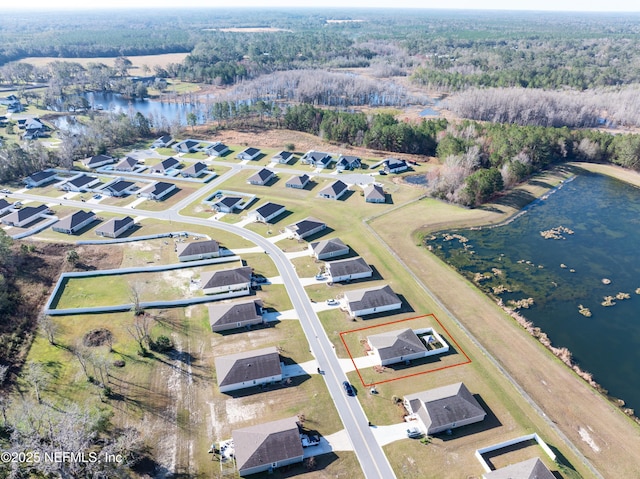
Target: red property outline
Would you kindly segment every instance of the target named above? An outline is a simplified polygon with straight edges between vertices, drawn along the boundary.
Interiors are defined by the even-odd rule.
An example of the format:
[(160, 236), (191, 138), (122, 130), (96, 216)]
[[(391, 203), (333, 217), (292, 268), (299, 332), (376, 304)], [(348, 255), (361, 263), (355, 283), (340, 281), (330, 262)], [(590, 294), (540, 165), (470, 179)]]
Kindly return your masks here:
[[(455, 339), (433, 313), (398, 320), (376, 325), (369, 326), (352, 330), (340, 332), (340, 337), (351, 360), (363, 386), (364, 387), (369, 387), (385, 383), (417, 376), (447, 369), (471, 363), (472, 362), (466, 353), (460, 346)], [(384, 326), (422, 318), (426, 318), (427, 317), (432, 317), (444, 331), (446, 335), (466, 359), (466, 361), (437, 368), (427, 371), (405, 375), (397, 378), (383, 380), (369, 384), (365, 383), (346, 342), (344, 338), (344, 335), (356, 332), (380, 327)]]

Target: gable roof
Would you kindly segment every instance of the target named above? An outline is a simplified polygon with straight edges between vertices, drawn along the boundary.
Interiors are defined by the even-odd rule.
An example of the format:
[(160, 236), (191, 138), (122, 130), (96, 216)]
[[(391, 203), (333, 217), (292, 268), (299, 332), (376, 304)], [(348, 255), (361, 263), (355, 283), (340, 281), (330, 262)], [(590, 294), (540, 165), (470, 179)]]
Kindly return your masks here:
[(261, 316), (260, 311), (262, 307), (262, 300), (248, 300), (244, 301), (209, 305), (208, 309), (209, 315), (209, 321), (211, 326), (234, 325), (241, 322), (256, 320), (260, 320)]
[(350, 311), (357, 311), (386, 306), (393, 304), (400, 303), (401, 301), (397, 295), (396, 295), (388, 284), (384, 286), (368, 288), (345, 292), (344, 295), (347, 300)]
[(34, 173), (27, 178), (36, 183), (52, 177), (56, 176), (56, 173), (53, 171), (40, 171)]
[(66, 182), (77, 188), (80, 188), (87, 185), (92, 183), (97, 180), (97, 178), (89, 176), (85, 174), (82, 174), (77, 177), (72, 179)]
[(357, 167), (361, 165), (361, 161), (359, 157), (353, 156), (348, 156), (340, 155), (337, 162), (337, 166), (353, 167)]
[(394, 158), (388, 158), (383, 161), (383, 162), (386, 168), (391, 169), (393, 169), (401, 167), (408, 167), (408, 165), (405, 160)]
[(131, 223), (134, 223), (134, 219), (128, 216), (121, 218), (113, 218), (106, 222), (96, 229), (96, 233), (101, 233), (114, 234), (125, 226)]
[(172, 168), (175, 168), (180, 162), (176, 159), (172, 157), (169, 157), (158, 164), (150, 168), (151, 173), (152, 172), (164, 172)]
[(426, 352), (427, 348), (412, 329), (408, 328), (401, 330), (396, 330), (369, 336), (368, 341), (373, 348), (377, 349), (379, 355), (382, 360), (390, 359), (408, 355), (420, 352)]
[(336, 180), (324, 188), (319, 192), (319, 195), (323, 195), (336, 196), (336, 197), (342, 193), (347, 189), (348, 189), (348, 185), (340, 180)]
[(180, 148), (184, 146), (188, 149), (194, 148), (195, 147), (199, 145), (199, 142), (194, 140), (188, 139), (180, 142), (175, 145), (172, 146), (175, 148)]
[(243, 352), (215, 358), (216, 373), (219, 386), (223, 386), (275, 376), (282, 374), (280, 356), (276, 347), (273, 346), (261, 349)]
[(310, 178), (307, 174), (303, 174), (301, 175), (292, 177), (287, 181), (286, 185), (302, 186), (308, 182)]
[(293, 153), (288, 151), (284, 151), (284, 150), (279, 152), (272, 157), (274, 159), (281, 159), (287, 161), (291, 158), (293, 157)]
[(48, 211), (49, 208), (45, 205), (41, 205), (36, 207), (27, 206), (20, 209), (9, 214), (3, 218), (3, 221), (15, 223), (21, 222), (28, 218), (32, 217), (44, 212)]
[(326, 163), (332, 161), (333, 159), (329, 153), (311, 150), (304, 154), (303, 156), (304, 159), (310, 161), (314, 163)]
[(285, 207), (276, 203), (268, 202), (255, 210), (258, 214), (264, 218), (268, 217), (283, 209)]
[(1, 200), (0, 198), (0, 210), (7, 208), (13, 204), (13, 203), (8, 202), (6, 199), (2, 198)]
[(308, 217), (292, 225), (287, 226), (288, 229), (295, 232), (299, 236), (303, 236), (309, 232), (325, 224), (325, 223), (315, 218), (311, 217)]
[(222, 153), (228, 150), (228, 146), (220, 142), (218, 142), (213, 144), (206, 147), (205, 149), (208, 150), (212, 150), (218, 153)]
[(409, 395), (404, 398), (411, 405), (411, 409), (418, 414), (427, 428), (431, 430), (470, 418), (486, 415), (486, 413), (464, 384), (461, 382), (457, 383)]
[(378, 200), (378, 199), (386, 201), (386, 197), (384, 192), (383, 187), (373, 184), (374, 185), (369, 185), (364, 188), (363, 193), (364, 191), (365, 200), (373, 199)]
[(177, 248), (177, 254), (178, 258), (188, 256), (201, 254), (214, 253), (219, 251), (219, 243), (214, 240), (207, 240), (205, 241), (195, 241), (187, 243), (178, 243)]
[(270, 179), (275, 173), (272, 171), (265, 168), (263, 168), (253, 175), (249, 177), (247, 181), (252, 182), (259, 182), (263, 183)]
[(246, 266), (237, 268), (220, 270), (212, 272), (202, 272), (201, 279), (202, 289), (226, 286), (244, 283), (249, 283), (251, 280), (251, 267)]
[(118, 180), (104, 187), (103, 189), (108, 190), (119, 193), (133, 186), (135, 183), (130, 181), (122, 180)]
[(260, 153), (260, 149), (252, 147), (249, 147), (247, 148), (241, 152), (241, 154), (243, 153), (249, 156), (254, 156)]
[(243, 200), (243, 198), (242, 197), (230, 196), (225, 196), (216, 202), (214, 206), (219, 204), (227, 207), (228, 208), (234, 207), (235, 206)]
[(115, 159), (109, 156), (101, 154), (101, 155), (94, 156), (86, 159), (82, 160), (83, 165), (90, 167), (107, 162), (111, 162), (115, 161)]
[(128, 156), (124, 158), (115, 166), (115, 169), (132, 169), (138, 164), (138, 160), (134, 158)]
[(169, 135), (164, 135), (156, 139), (156, 142), (166, 144), (172, 141), (172, 137)]
[(55, 224), (55, 228), (65, 229), (72, 230), (90, 218), (95, 218), (95, 213), (91, 211), (88, 212), (83, 210), (79, 210), (61, 219)]
[(518, 463), (487, 473), (483, 475), (484, 479), (555, 479), (555, 477), (542, 461), (537, 457)]
[(182, 175), (197, 175), (203, 171), (207, 170), (207, 166), (205, 163), (201, 162), (196, 162), (188, 167), (182, 171)]
[(335, 261), (326, 264), (326, 267), (332, 276), (341, 276), (368, 272), (372, 273), (372, 269), (362, 257), (356, 257), (343, 260)]
[(296, 416), (287, 418), (232, 431), (237, 466), (240, 471), (261, 466), (266, 466), (277, 462), (300, 457), (304, 455)]
[(311, 243), (310, 245), (315, 255), (320, 255), (327, 254), (342, 250), (348, 247), (338, 238), (333, 238), (331, 239), (323, 240), (316, 242)]
[(174, 183), (162, 182), (157, 182), (144, 188), (140, 191), (151, 194), (155, 196), (162, 196), (162, 194), (175, 187)]

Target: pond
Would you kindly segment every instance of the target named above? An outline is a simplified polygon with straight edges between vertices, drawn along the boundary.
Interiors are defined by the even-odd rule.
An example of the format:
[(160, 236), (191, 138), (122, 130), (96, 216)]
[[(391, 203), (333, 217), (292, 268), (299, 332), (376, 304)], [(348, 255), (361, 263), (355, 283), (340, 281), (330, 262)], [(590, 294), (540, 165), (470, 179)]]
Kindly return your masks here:
[(625, 400), (628, 406), (640, 412), (640, 377), (637, 373), (637, 366), (640, 362), (640, 213), (640, 190), (626, 183), (601, 175), (582, 173), (571, 181), (567, 181), (545, 199), (537, 201), (515, 220), (499, 227), (443, 232), (434, 235), (425, 242), (433, 251), (486, 292), (501, 298), (505, 304), (520, 302), (519, 313), (547, 333), (555, 346), (568, 348), (578, 364), (615, 397)]
[(420, 186), (427, 187), (428, 185), (428, 180), (427, 175), (423, 174), (420, 174), (416, 175), (411, 175), (403, 177), (403, 181), (409, 184), (416, 186)]

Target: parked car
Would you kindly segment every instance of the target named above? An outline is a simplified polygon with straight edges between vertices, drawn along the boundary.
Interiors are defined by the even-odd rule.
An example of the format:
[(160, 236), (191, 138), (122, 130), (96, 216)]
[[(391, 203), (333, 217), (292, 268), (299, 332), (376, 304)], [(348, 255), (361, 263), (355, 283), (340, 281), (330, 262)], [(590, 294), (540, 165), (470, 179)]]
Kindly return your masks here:
[(406, 430), (407, 436), (409, 438), (420, 438), (424, 435), (423, 434), (417, 427), (411, 427)]
[(347, 395), (350, 396), (355, 396), (355, 391), (353, 387), (348, 381), (344, 381), (343, 384), (343, 388), (344, 388)]
[(330, 299), (328, 299), (326, 303), (328, 304), (326, 305), (333, 306), (338, 305), (338, 301), (336, 299), (332, 298)]

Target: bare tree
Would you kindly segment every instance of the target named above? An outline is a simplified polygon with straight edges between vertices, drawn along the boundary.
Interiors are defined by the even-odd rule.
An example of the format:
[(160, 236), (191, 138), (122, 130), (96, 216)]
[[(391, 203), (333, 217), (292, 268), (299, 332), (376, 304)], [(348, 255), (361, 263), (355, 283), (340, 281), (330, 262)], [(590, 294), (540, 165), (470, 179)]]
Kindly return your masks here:
[(9, 367), (5, 365), (0, 365), (0, 387), (3, 385), (8, 375)]
[(111, 367), (112, 363), (108, 356), (101, 354), (94, 354), (90, 359), (95, 375), (99, 379), (102, 386), (106, 386), (110, 382), (109, 377), (109, 371)]
[(70, 351), (80, 364), (83, 371), (88, 381), (92, 381), (92, 376), (88, 373), (87, 365), (91, 360), (92, 354), (89, 348), (84, 345), (80, 340), (76, 345), (70, 348)]
[(56, 345), (55, 337), (59, 329), (59, 325), (55, 322), (53, 320), (49, 315), (45, 314), (41, 314), (38, 319), (38, 324), (41, 331), (51, 345)]
[(135, 283), (130, 286), (130, 292), (129, 296), (132, 304), (132, 310), (135, 316), (139, 316), (145, 312), (141, 306), (141, 291), (142, 289), (140, 283)]
[(41, 362), (32, 362), (28, 364), (24, 378), (33, 388), (37, 402), (41, 404), (41, 391), (49, 382), (50, 376)]
[(149, 342), (150, 335), (149, 334), (153, 320), (151, 316), (144, 314), (143, 315), (135, 316), (133, 322), (127, 329), (129, 333), (139, 345), (139, 351), (142, 356), (147, 355), (147, 346)]

